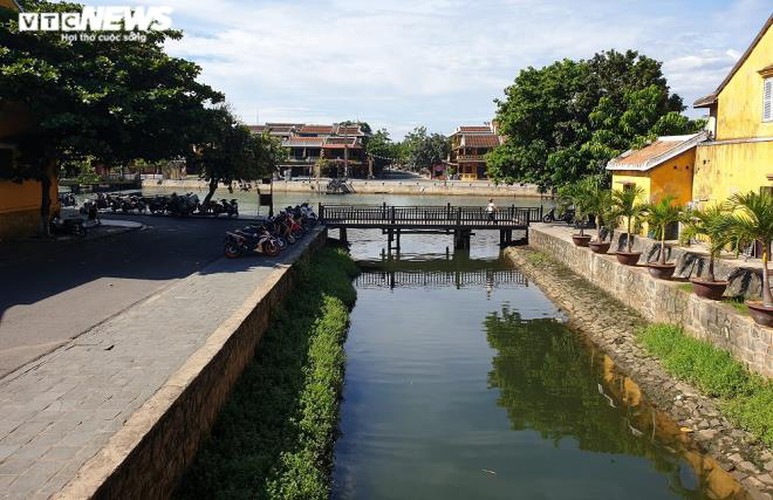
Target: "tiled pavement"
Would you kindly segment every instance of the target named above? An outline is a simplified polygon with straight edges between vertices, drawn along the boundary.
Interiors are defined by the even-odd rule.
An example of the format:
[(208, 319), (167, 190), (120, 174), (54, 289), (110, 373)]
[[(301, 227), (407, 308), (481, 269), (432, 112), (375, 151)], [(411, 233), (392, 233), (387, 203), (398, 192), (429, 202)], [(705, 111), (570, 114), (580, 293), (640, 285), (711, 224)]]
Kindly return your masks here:
[(0, 498), (47, 498), (61, 489), (87, 460), (95, 455), (124, 423), (204, 342), (211, 333), (238, 308), (273, 272), (279, 272), (302, 253), (302, 246), (297, 244), (277, 258), (271, 259), (259, 256), (231, 260), (221, 259), (85, 333), (58, 349), (10, 374), (0, 382)]

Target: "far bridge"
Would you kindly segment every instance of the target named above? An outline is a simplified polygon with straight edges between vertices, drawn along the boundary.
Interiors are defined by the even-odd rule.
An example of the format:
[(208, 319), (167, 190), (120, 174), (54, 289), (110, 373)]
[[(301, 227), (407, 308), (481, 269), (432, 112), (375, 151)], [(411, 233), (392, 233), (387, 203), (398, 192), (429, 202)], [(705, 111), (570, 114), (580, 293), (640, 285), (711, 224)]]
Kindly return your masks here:
[[(454, 206), (450, 204), (439, 206), (394, 206), (385, 204), (379, 205), (319, 205), (319, 219), (329, 228), (339, 228), (341, 242), (347, 242), (347, 228), (381, 229), (387, 236), (389, 250), (395, 249), (399, 251), (401, 234), (416, 233), (437, 233), (454, 235), (454, 248), (459, 249), (469, 248), (471, 236), (474, 230), (498, 230), (500, 234), (500, 245), (528, 244), (528, 227), (531, 222), (539, 222), (542, 218), (542, 207), (501, 207), (496, 211), (492, 220), (483, 206)], [(513, 240), (513, 232), (518, 232), (521, 237)]]
[(495, 269), (473, 270), (439, 271), (422, 272), (418, 271), (386, 270), (376, 270), (370, 269), (362, 272), (355, 280), (355, 285), (364, 288), (387, 288), (391, 289), (403, 287), (453, 286), (458, 289), (468, 286), (485, 286), (493, 289), (504, 284), (513, 284), (521, 286), (527, 286), (527, 279), (518, 269)]

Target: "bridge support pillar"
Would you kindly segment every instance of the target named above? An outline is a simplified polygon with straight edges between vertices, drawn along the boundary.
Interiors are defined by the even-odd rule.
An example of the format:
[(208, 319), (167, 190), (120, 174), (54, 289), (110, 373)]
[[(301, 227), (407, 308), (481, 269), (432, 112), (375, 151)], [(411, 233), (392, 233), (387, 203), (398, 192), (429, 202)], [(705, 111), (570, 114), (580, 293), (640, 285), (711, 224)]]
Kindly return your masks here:
[(346, 227), (340, 227), (339, 231), (339, 238), (342, 244), (348, 244)]
[(469, 250), (470, 246), (471, 230), (463, 229), (454, 229), (454, 249), (460, 249)]

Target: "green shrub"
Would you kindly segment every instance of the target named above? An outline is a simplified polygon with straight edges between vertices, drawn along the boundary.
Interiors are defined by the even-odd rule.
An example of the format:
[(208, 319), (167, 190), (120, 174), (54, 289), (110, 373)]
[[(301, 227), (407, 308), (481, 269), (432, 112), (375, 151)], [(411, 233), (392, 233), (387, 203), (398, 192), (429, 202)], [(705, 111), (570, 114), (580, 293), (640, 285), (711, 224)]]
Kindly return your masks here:
[(273, 312), (272, 319), (253, 360), (235, 386), (231, 396), (218, 417), (209, 440), (204, 444), (175, 494), (176, 498), (206, 498), (325, 499), (329, 497), (334, 442), (337, 430), (338, 412), (345, 365), (344, 343), (349, 321), (349, 310), (357, 296), (351, 282), (358, 268), (343, 251), (323, 247), (310, 262), (296, 263), (297, 281), (289, 299)]
[(727, 416), (733, 420), (736, 424), (750, 432), (769, 446), (773, 445), (773, 388), (770, 382), (748, 372), (743, 365), (734, 359), (731, 354), (708, 343), (685, 335), (679, 326), (664, 324), (653, 324), (639, 332), (638, 338), (649, 352), (660, 358), (666, 370), (673, 375), (694, 385), (710, 396), (720, 398), (720, 404), (726, 411)]

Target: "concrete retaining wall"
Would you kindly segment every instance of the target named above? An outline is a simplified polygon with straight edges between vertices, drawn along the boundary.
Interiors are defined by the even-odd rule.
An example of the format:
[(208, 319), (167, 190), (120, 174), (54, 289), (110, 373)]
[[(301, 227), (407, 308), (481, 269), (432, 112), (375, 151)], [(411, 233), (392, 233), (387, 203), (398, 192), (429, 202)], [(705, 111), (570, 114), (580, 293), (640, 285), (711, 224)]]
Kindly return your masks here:
[[(245, 368), (251, 361), (270, 320), (272, 310), (287, 297), (293, 287), (294, 267), (279, 267), (260, 288), (255, 291), (239, 309), (210, 336), (203, 346), (188, 359), (181, 367), (126, 423), (97, 458), (85, 464), (73, 481), (57, 497), (62, 498), (169, 498), (184, 472), (192, 463), (201, 441), (210, 431), (221, 408), (228, 398), (233, 387)], [(300, 259), (308, 259), (324, 242), (327, 236), (326, 230), (319, 230)]]
[[(473, 182), (455, 181), (434, 181), (426, 179), (416, 180), (377, 180), (352, 180), (350, 183), (358, 194), (394, 194), (482, 196), (507, 197), (541, 197), (535, 186), (528, 185), (522, 186), (517, 185), (509, 186), (480, 181)], [(323, 194), (328, 181), (326, 178), (317, 185), (316, 181), (277, 181), (273, 183), (273, 189), (275, 193), (293, 192), (316, 192), (320, 189)], [(182, 189), (191, 189), (206, 188), (206, 183), (202, 181), (190, 180), (163, 180), (160, 185), (157, 180), (148, 179), (143, 181), (143, 186)]]
[(700, 298), (679, 288), (679, 282), (657, 280), (651, 277), (644, 266), (629, 267), (619, 264), (614, 255), (596, 255), (587, 248), (576, 247), (565, 228), (558, 230), (546, 227), (531, 226), (529, 245), (555, 258), (628, 306), (638, 311), (649, 321), (671, 323), (681, 325), (688, 333), (728, 350), (751, 370), (773, 378), (773, 330), (756, 324), (749, 316), (740, 313), (728, 304)]

